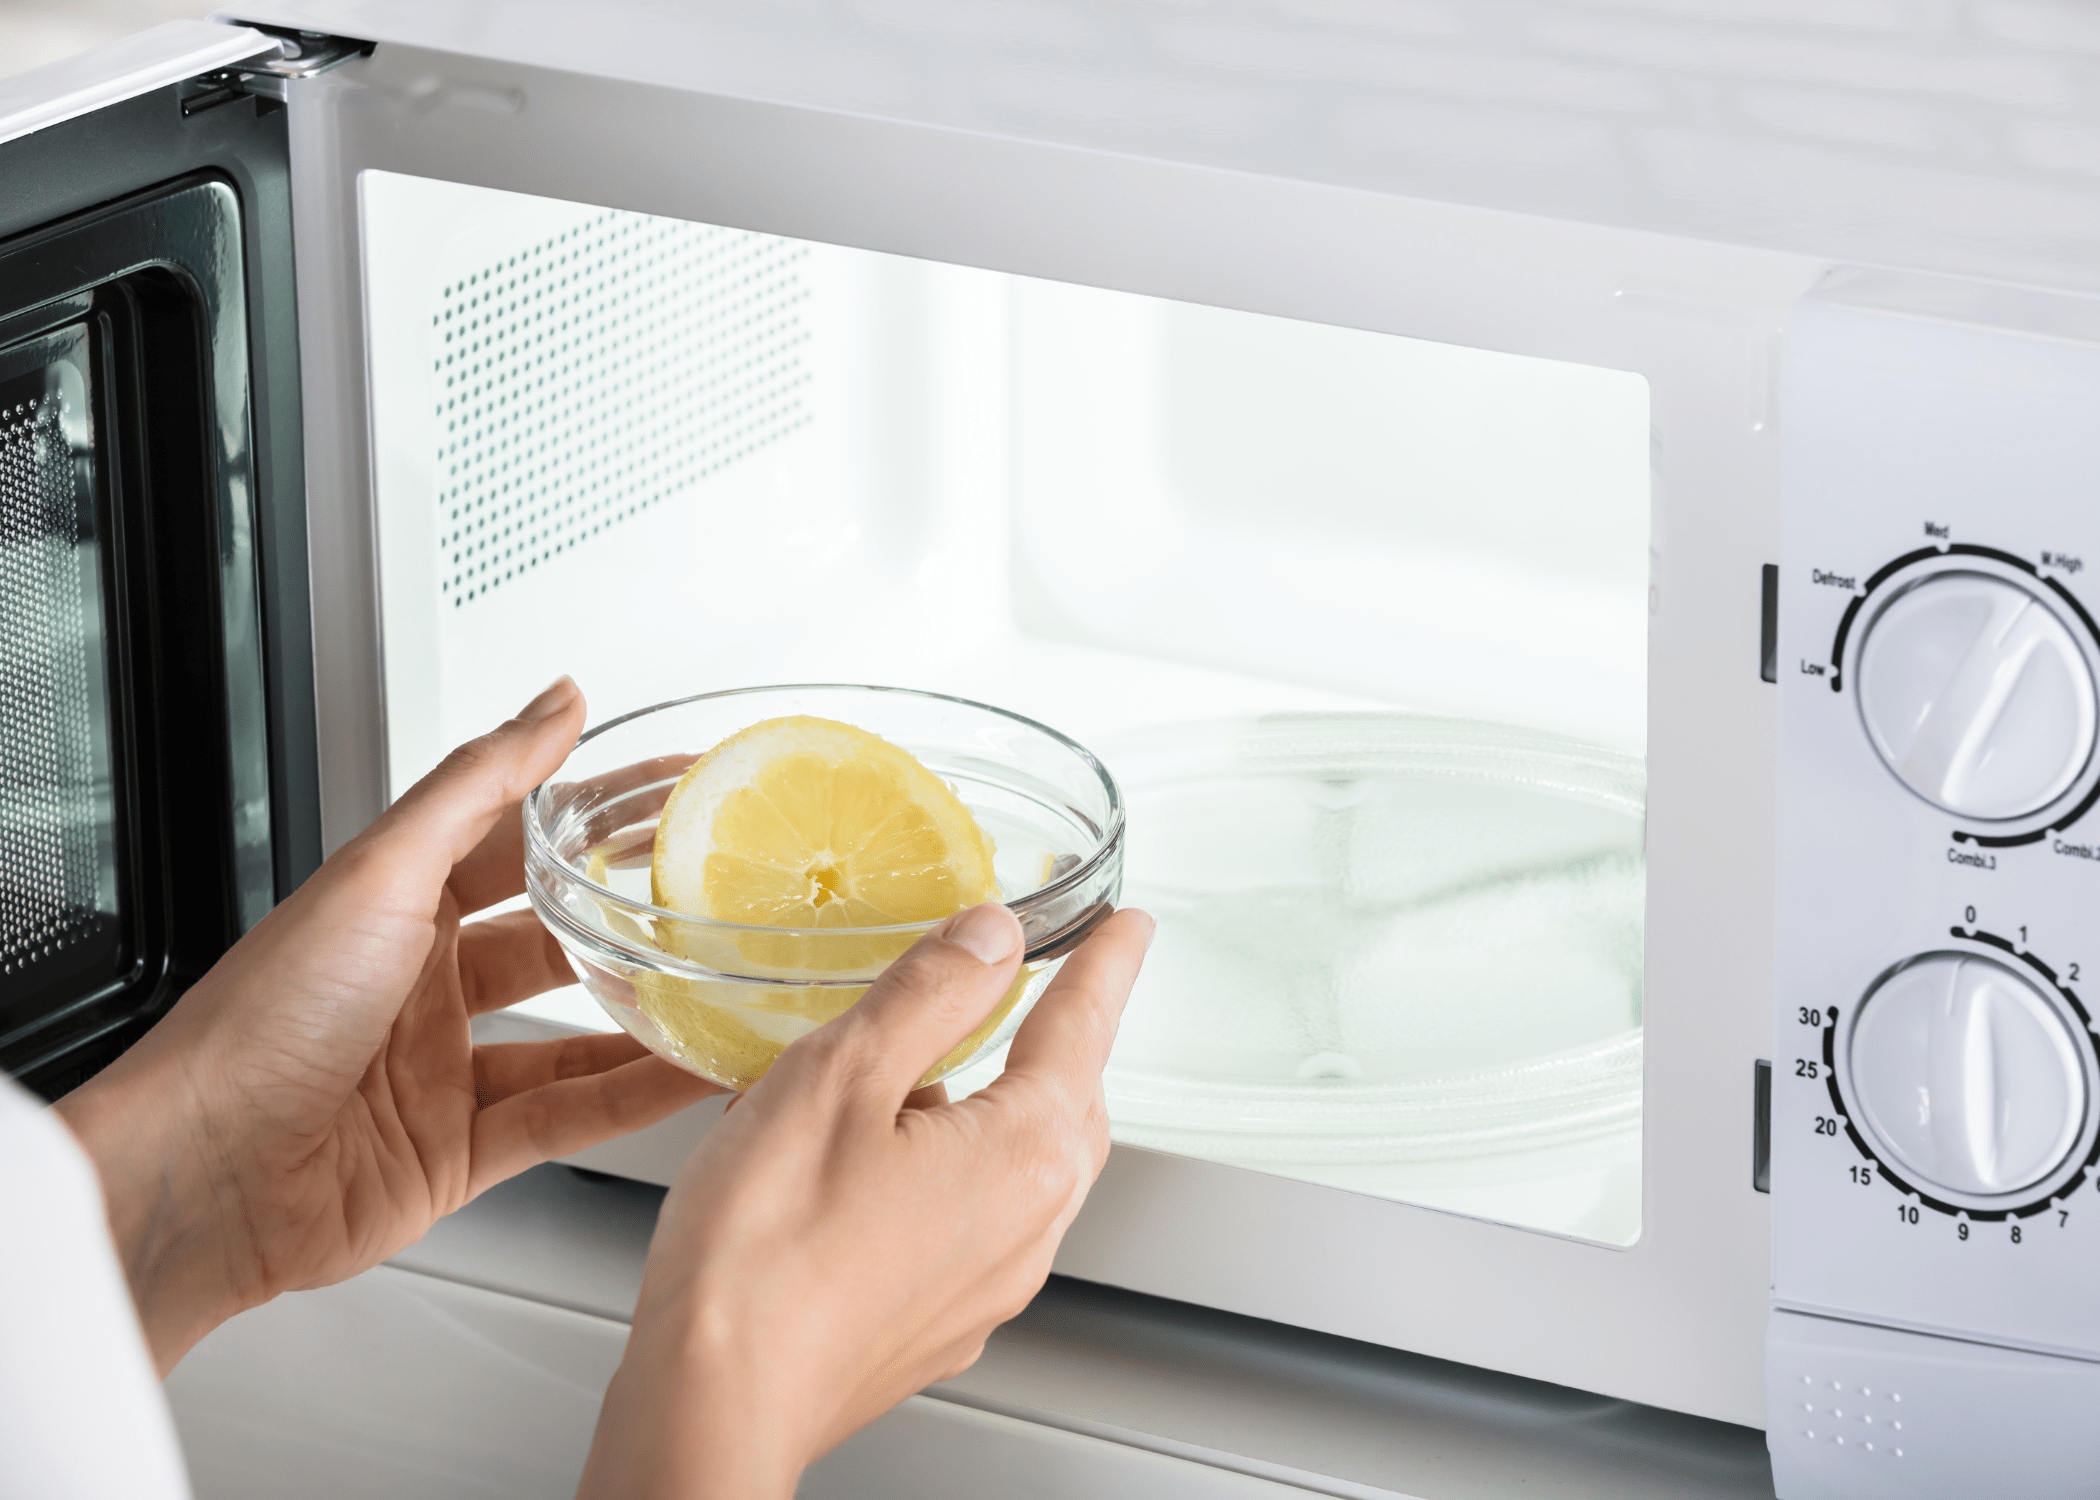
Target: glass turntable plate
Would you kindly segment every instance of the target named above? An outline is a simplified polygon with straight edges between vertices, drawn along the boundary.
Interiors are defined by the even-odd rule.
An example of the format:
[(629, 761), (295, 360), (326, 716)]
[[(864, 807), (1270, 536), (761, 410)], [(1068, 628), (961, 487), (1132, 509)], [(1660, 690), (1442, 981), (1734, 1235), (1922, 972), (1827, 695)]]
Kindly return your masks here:
[(1158, 727), (1100, 743), (1100, 754), (1124, 787), (1130, 810), (1125, 899), (1157, 914), (1161, 929), (1124, 1020), (1106, 1084), (1115, 1140), (1607, 1243), (1629, 1244), (1639, 1235), (1644, 781), (1639, 759), (1579, 740), (1490, 723), (1377, 713), (1279, 715)]

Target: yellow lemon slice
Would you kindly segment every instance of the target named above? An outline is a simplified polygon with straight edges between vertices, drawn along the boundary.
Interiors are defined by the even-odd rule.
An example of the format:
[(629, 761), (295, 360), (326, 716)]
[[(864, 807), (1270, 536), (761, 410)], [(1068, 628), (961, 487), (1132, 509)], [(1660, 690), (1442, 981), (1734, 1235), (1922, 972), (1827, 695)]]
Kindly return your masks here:
[(697, 760), (673, 790), (660, 816), (652, 865), (654, 904), (716, 921), (802, 929), (863, 928), (936, 920), (996, 894), (992, 844), (955, 793), (906, 751), (852, 725), (800, 715), (763, 722), (730, 737)]
[[(653, 900), (660, 907), (720, 922), (793, 929), (776, 937), (747, 931), (726, 936), (687, 924), (661, 923), (662, 946), (719, 970), (783, 979), (877, 971), (909, 946), (909, 937), (862, 937), (856, 929), (933, 921), (996, 895), (992, 843), (952, 789), (901, 748), (849, 724), (802, 716), (765, 721), (728, 738), (695, 762), (671, 793), (660, 816), (651, 867)], [(768, 985), (645, 974), (636, 978), (637, 1004), (692, 1066), (738, 1089), (761, 1077), (788, 1042), (848, 1008), (866, 985)], [(943, 1073), (973, 1052), (1021, 998), (1031, 976), (1024, 972), (990, 1018), (927, 1076)]]

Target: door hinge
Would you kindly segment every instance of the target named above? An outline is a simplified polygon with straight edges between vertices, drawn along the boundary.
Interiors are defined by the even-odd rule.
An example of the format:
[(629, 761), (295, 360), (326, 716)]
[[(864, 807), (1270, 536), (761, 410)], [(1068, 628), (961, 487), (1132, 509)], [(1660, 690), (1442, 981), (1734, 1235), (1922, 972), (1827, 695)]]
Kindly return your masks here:
[(355, 58), (370, 55), (376, 45), (368, 41), (268, 26), (251, 26), (277, 39), (279, 52), (251, 58), (192, 80), (185, 88), (181, 107), (186, 117), (242, 96), (254, 96), (284, 103), (290, 83), (322, 74)]

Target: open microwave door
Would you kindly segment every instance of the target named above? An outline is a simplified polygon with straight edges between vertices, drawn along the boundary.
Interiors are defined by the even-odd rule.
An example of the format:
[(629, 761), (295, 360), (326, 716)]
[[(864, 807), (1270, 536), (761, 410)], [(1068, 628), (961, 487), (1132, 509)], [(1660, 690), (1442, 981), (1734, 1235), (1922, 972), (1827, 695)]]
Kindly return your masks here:
[(315, 808), (283, 106), (244, 91), (239, 70), (280, 62), (277, 38), (202, 22), (178, 22), (0, 83), (0, 554), (0, 1067), (55, 1098), (125, 1047), (318, 860)]
[[(1774, 329), (1824, 267), (1810, 259), (1426, 200), (1382, 178), (1375, 139), (1202, 123), (1318, 116), (1320, 86), (1254, 60), (1206, 95), (1140, 46), (1095, 48), (1078, 72), (1174, 110), (1036, 102), (997, 39), (810, 21), (763, 5), (595, 8), (584, 25), (550, 11), (290, 0), (244, 7), (243, 20), (375, 40), (373, 53), (289, 88), (325, 843), (339, 845), (444, 753), (566, 669), (583, 679), (596, 719), (705, 690), (773, 681), (894, 682), (1003, 703), (1093, 743), (1133, 791), (1130, 900), (1206, 903), (1201, 927), (1172, 911), (1132, 1010), (1109, 1090), (1120, 1145), (1057, 1263), (1064, 1273), (1739, 1422), (1761, 1424), (1769, 1224), (1752, 1172), (1754, 1065), (1767, 1040), (1771, 707), (1756, 673), (1714, 670), (1776, 529), (1776, 459), (1760, 416)], [(1378, 1039), (1298, 1005), (1292, 976), (1321, 970), (1345, 989), (1416, 952), (1445, 995)], [(1573, 497), (1501, 466), (1549, 429), (1598, 488)], [(1439, 852), (1320, 876), (1331, 827), (1367, 848)], [(1375, 907), (1354, 968), (1333, 960), (1353, 938), (1318, 890)], [(1352, 469), (1329, 460), (1391, 427), (1408, 435)], [(1378, 497), (1425, 474), (1440, 453), (1437, 484), (1397, 509)], [(1290, 1033), (1267, 1050), (1239, 1044), (1279, 1016)], [(1409, 1049), (1436, 1050), (1443, 1073), (1408, 1075)], [(1174, 799), (1197, 784), (1229, 789), (1216, 806)]]

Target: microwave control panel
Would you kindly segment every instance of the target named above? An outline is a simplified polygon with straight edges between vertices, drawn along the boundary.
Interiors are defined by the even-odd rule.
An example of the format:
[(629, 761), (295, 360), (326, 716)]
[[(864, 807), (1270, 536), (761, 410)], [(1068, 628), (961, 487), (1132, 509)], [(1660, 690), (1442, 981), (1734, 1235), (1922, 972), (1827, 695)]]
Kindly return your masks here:
[(1873, 283), (1804, 305), (1787, 327), (1776, 675), (1779, 699), (1777, 985), (1770, 1126), (1776, 1308), (2035, 1353), (2100, 1359), (2100, 1034), (2100, 591), (2100, 339), (2094, 304), (2014, 293), (1961, 297)]

